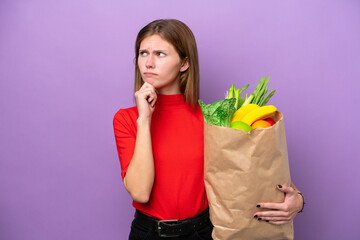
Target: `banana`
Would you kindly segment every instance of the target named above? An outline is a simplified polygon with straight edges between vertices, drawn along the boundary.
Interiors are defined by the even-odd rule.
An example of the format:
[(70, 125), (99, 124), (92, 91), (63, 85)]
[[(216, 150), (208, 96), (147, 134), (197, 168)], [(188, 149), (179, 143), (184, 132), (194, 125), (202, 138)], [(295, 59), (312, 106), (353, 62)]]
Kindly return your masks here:
[(248, 104), (244, 106), (239, 108), (233, 115), (231, 121), (231, 123), (238, 121), (242, 121), (242, 118), (252, 111), (261, 107), (256, 104)]
[(264, 119), (269, 117), (275, 113), (277, 109), (276, 108), (275, 106), (271, 105), (267, 105), (258, 108), (250, 112), (243, 117), (241, 121), (251, 126), (252, 123), (260, 119)]

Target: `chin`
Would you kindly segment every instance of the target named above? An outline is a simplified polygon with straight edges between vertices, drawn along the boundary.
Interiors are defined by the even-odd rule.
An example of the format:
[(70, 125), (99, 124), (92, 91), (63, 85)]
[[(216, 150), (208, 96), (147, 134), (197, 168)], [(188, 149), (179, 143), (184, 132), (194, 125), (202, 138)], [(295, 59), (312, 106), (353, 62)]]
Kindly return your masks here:
[(150, 84), (155, 87), (155, 81), (151, 79), (145, 79), (144, 82), (146, 82)]

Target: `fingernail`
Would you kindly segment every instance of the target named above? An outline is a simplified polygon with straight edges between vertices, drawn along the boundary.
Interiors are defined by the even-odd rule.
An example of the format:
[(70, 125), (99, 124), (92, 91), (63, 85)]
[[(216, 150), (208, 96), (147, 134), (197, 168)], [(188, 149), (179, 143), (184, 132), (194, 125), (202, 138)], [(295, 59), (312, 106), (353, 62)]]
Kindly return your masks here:
[(266, 220), (266, 222), (269, 222), (269, 220)]
[(258, 216), (259, 215), (255, 215), (254, 218), (257, 218)]
[(260, 208), (260, 205), (256, 205), (257, 208)]
[(262, 219), (263, 218), (258, 218), (258, 221), (261, 221)]
[(282, 188), (282, 185), (278, 185), (279, 188)]

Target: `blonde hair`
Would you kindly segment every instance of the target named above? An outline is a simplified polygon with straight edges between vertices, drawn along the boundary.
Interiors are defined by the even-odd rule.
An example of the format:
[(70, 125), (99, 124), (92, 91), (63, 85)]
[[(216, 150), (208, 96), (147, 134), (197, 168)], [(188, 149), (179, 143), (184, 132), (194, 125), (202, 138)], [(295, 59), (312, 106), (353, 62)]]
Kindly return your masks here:
[(144, 83), (137, 63), (138, 62), (139, 50), (141, 42), (147, 37), (152, 35), (157, 34), (173, 45), (179, 55), (181, 61), (187, 60), (189, 64), (189, 68), (185, 71), (180, 73), (180, 91), (184, 96), (185, 100), (190, 106), (194, 107), (197, 105), (199, 97), (199, 68), (197, 47), (194, 35), (193, 34), (189, 27), (179, 20), (173, 19), (159, 19), (150, 23), (141, 29), (137, 36), (135, 46), (135, 77), (134, 92), (138, 91)]

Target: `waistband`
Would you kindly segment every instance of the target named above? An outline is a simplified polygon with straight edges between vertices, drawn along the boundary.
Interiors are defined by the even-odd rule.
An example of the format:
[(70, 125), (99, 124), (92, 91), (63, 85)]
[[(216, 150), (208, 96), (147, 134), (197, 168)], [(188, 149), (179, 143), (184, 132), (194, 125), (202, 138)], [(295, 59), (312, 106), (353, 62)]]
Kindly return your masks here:
[(135, 221), (145, 227), (158, 233), (159, 236), (164, 237), (175, 237), (187, 235), (191, 234), (211, 224), (209, 216), (209, 207), (205, 210), (197, 215), (193, 217), (181, 220), (161, 220), (157, 218), (151, 217), (144, 214), (140, 211), (136, 209), (134, 222)]

